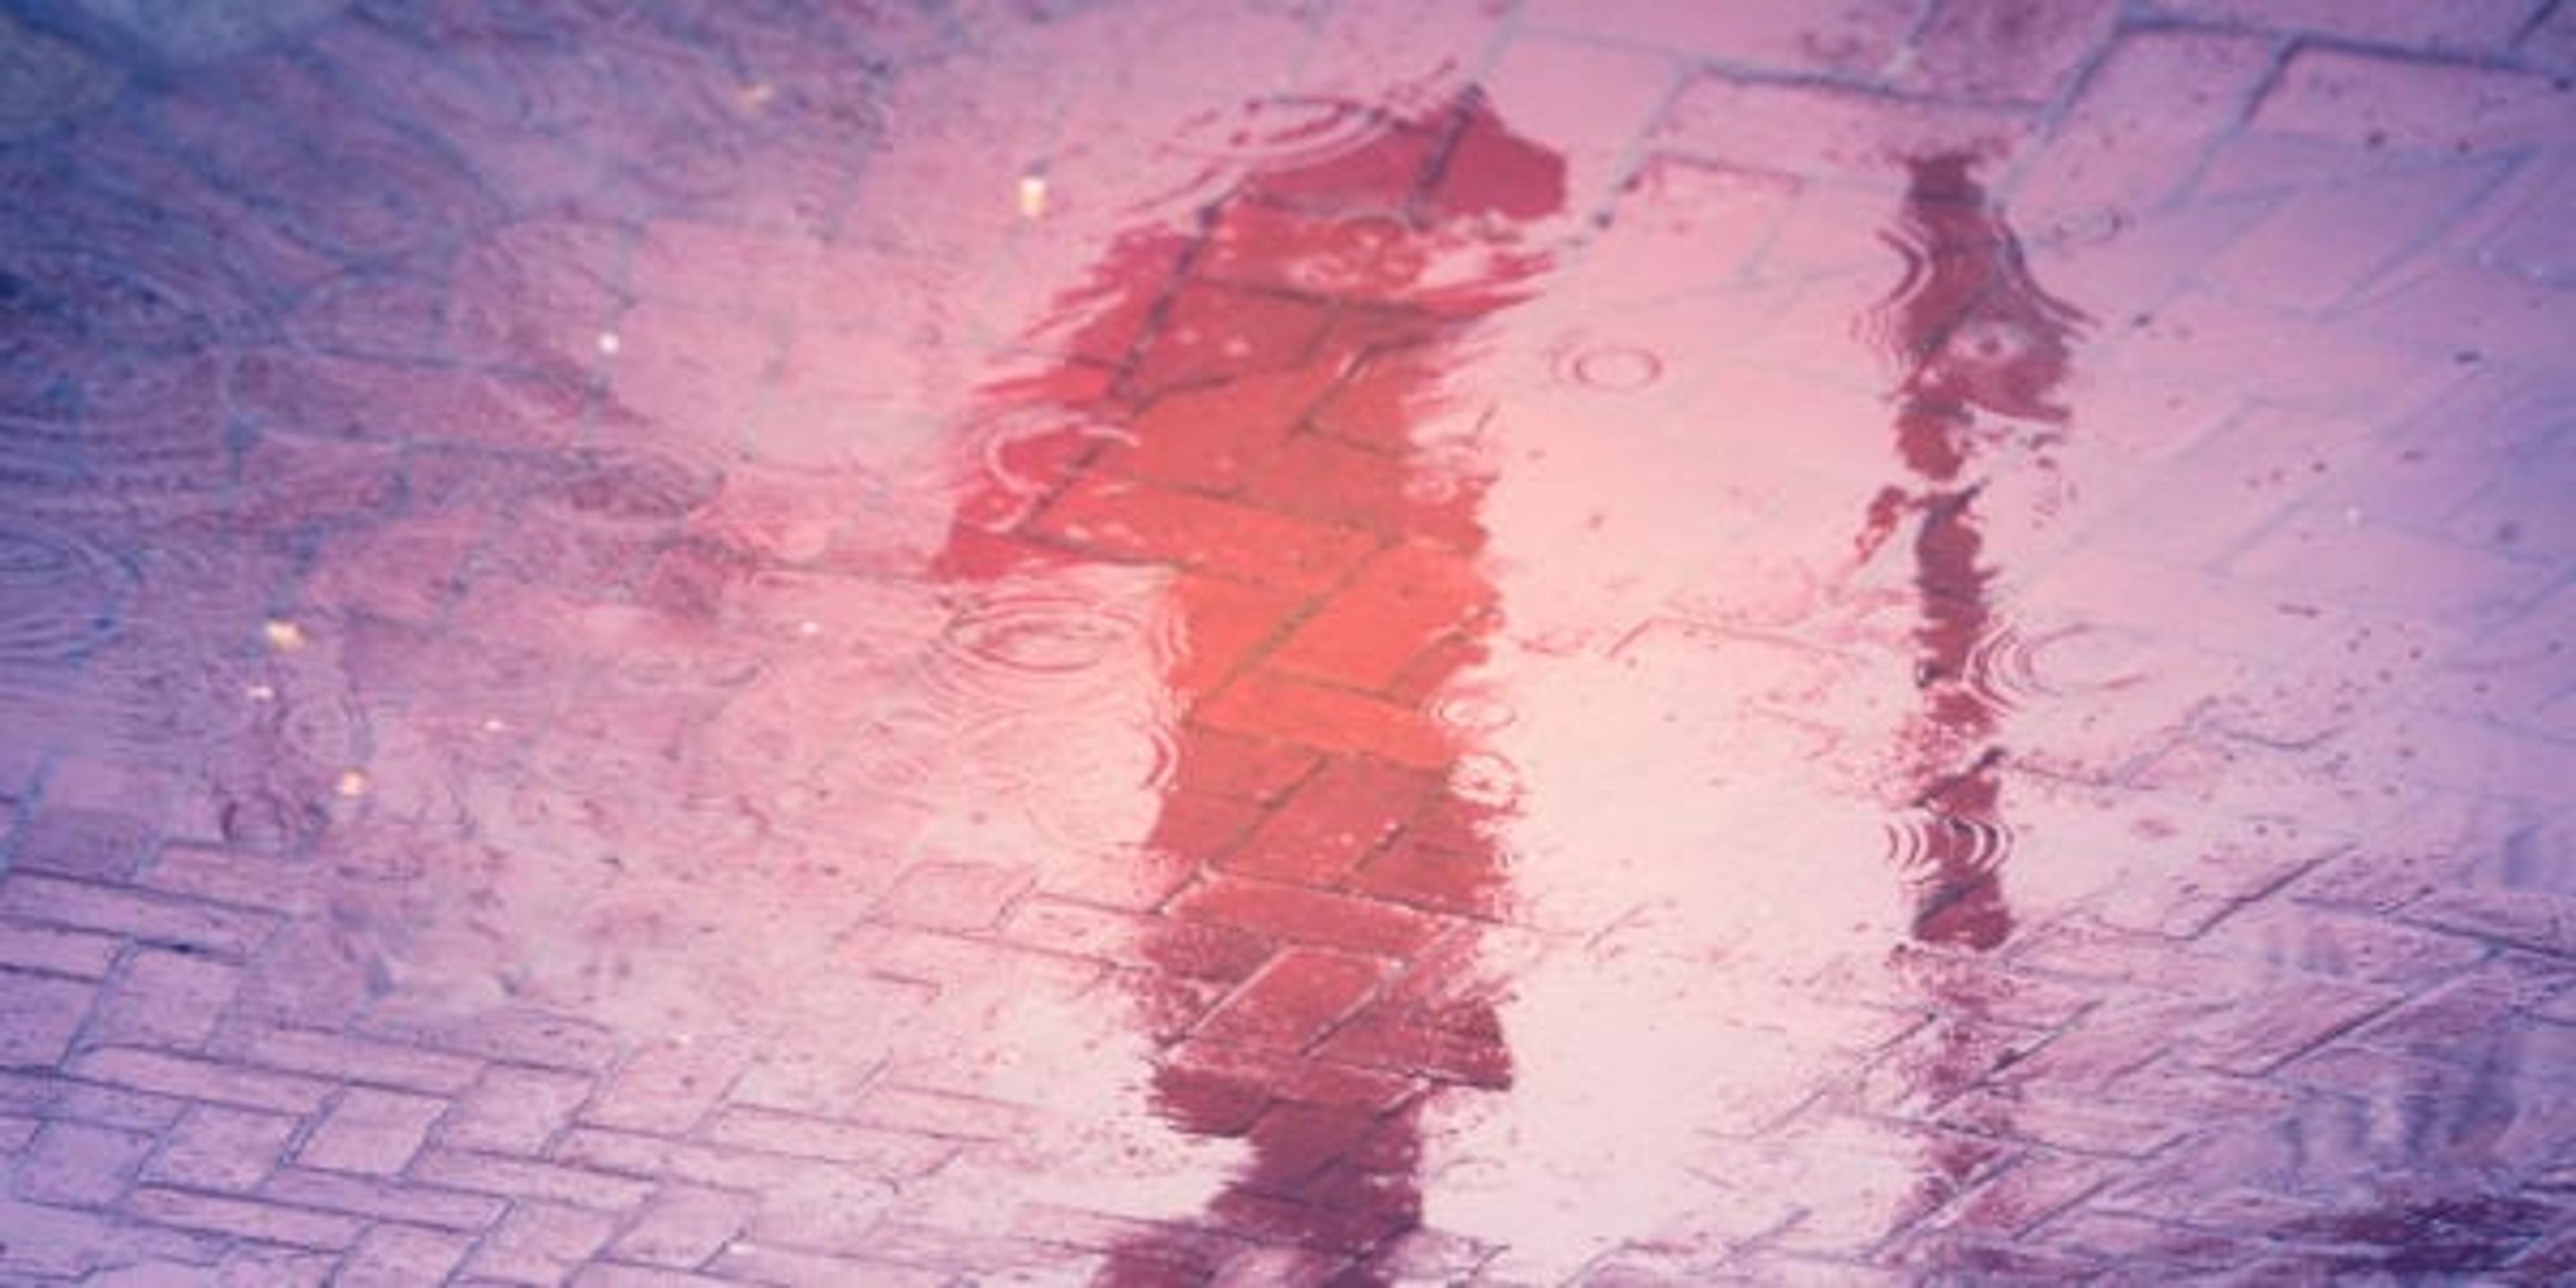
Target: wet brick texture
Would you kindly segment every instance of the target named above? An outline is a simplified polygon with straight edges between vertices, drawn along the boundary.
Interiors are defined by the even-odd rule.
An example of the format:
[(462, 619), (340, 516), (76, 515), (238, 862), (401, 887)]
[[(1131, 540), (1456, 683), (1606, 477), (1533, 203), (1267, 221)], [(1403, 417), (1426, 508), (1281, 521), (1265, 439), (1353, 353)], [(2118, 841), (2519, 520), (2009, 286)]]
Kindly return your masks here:
[(10, 1284), (2568, 1283), (2576, 1273), (2576, 89), (2576, 5), (2550, 0), (1113, 0), (27, 1), (0, 10), (0, 1280)]

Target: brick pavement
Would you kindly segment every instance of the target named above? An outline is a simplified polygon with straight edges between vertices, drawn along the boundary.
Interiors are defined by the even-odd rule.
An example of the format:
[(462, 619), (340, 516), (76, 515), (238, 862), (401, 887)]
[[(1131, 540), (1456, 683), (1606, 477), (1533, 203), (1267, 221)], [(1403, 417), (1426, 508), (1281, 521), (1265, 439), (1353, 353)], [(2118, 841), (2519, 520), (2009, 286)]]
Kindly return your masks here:
[(2576, 6), (2260, 0), (1458, 3), (128, 3), (22, 0), (0, 19), (0, 1079), (0, 1279), (11, 1283), (456, 1284), (2562, 1282), (2576, 1274), (2576, 665), (2571, 665), (2569, 202)]

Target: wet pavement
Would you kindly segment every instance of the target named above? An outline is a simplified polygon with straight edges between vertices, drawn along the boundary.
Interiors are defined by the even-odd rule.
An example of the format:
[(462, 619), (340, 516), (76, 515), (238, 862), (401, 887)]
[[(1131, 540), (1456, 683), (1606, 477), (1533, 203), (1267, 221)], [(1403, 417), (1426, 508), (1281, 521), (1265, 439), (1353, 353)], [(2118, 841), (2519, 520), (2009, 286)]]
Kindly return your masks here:
[(16, 1), (0, 28), (0, 1283), (868, 1284), (2563, 1283), (2576, 1274), (2576, 456), (2576, 5), (2113, 0), (1233, 0)]

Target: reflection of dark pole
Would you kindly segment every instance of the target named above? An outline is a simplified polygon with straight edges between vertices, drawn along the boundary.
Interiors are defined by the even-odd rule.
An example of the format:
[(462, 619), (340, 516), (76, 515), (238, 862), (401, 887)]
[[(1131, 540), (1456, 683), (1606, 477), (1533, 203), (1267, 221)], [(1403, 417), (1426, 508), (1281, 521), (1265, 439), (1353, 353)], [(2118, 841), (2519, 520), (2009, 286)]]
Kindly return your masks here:
[[(1148, 232), (1123, 237), (1064, 305), (1089, 317), (1062, 369), (1002, 391), (1002, 412), (1055, 409), (1118, 434), (1016, 442), (1015, 488), (990, 480), (962, 499), (938, 569), (962, 581), (1092, 559), (1175, 566), (1171, 605), (1185, 649), (1165, 679), (1185, 709), (1150, 846), (1196, 875), (1143, 922), (1153, 1006), (1191, 996), (1156, 1065), (1154, 1110), (1182, 1132), (1244, 1138), (1250, 1161), (1208, 1205), (1204, 1223), (1249, 1239), (1300, 1248), (1346, 1283), (1382, 1282), (1368, 1255), (1420, 1222), (1420, 1113), (1432, 1088), (1508, 1086), (1511, 1064), (1492, 1006), (1448, 977), (1501, 878), (1477, 805), (1449, 791), (1450, 772), (1470, 745), (1425, 712), (1425, 699), (1478, 657), (1494, 591), (1477, 571), (1479, 482), (1462, 477), (1428, 489), (1408, 419), (1433, 396), (1457, 331), (1505, 304), (1538, 261), (1511, 248), (1510, 228), (1562, 206), (1562, 162), (1506, 131), (1475, 94), (1422, 120), (1385, 120), (1323, 104), (1322, 119), (1366, 124), (1318, 156), (1258, 167), (1184, 234)], [(1206, 1264), (1205, 1243), (1180, 1232), (1118, 1248), (1105, 1278), (1114, 1283), (1190, 1282)], [(1424, 279), (1459, 262), (1483, 265), (1462, 278)]]
[[(1975, 671), (1978, 649), (2002, 629), (1992, 608), (1977, 505), (1985, 484), (1962, 481), (1980, 446), (1981, 415), (2057, 424), (2067, 413), (2049, 399), (2065, 374), (2072, 331), (2080, 316), (2042, 291), (2027, 273), (2018, 241), (1970, 173), (1970, 158), (1956, 154), (1913, 160), (1899, 234), (1889, 239), (1909, 260), (1905, 281), (1885, 308), (1887, 336), (1902, 365), (1895, 448), (1911, 484), (1884, 487), (1869, 506), (1859, 544), (1863, 559), (1876, 551), (1909, 512), (1915, 515), (1913, 575), (1919, 606), (1913, 664), (1921, 699), (1899, 748), (1908, 796), (1922, 829), (1907, 876), (1916, 886), (1911, 932), (1915, 941), (1986, 951), (2008, 939), (2014, 924), (2001, 875), (2010, 834), (2002, 809), (2003, 711)], [(1934, 1104), (1957, 1094), (1985, 1075), (1989, 1057), (1976, 1035), (1989, 1003), (1975, 972), (1940, 972), (1927, 990), (1944, 1011), (1924, 1062), (1910, 1070)], [(1979, 1147), (1938, 1138), (1928, 1152), (1925, 1185), (1938, 1193), (1953, 1192), (1983, 1160)]]
[(1981, 414), (2061, 424), (2067, 413), (2049, 399), (2064, 377), (2077, 313), (2041, 290), (2028, 274), (2017, 239), (1970, 173), (1970, 157), (1949, 154), (1912, 161), (1900, 234), (1889, 239), (1909, 260), (1905, 283), (1886, 309), (1890, 342), (1903, 366), (1896, 446), (1914, 486), (1890, 486), (1873, 499), (1859, 544), (1865, 557), (1889, 536), (1907, 510), (1918, 514), (1912, 549), (1920, 611), (1914, 667), (1923, 702), (1905, 735), (1904, 757), (1912, 804), (1928, 816), (1914, 874), (1921, 886), (1912, 928), (1916, 939), (1986, 949), (2001, 943), (2013, 926), (1999, 873), (2008, 834), (2001, 813), (2002, 712), (1974, 675), (1975, 652), (1997, 629), (1976, 504), (1984, 484), (1961, 482), (1977, 451)]

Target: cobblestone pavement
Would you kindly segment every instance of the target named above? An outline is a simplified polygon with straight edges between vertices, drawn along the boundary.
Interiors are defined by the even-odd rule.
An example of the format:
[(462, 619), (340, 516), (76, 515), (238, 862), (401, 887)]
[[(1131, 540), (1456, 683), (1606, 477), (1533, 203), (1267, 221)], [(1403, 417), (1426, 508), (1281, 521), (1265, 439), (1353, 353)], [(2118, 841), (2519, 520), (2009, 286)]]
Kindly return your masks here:
[(2540, 0), (16, 0), (0, 9), (0, 1281), (13, 1285), (2568, 1283), (2576, 1257), (2576, 3)]

